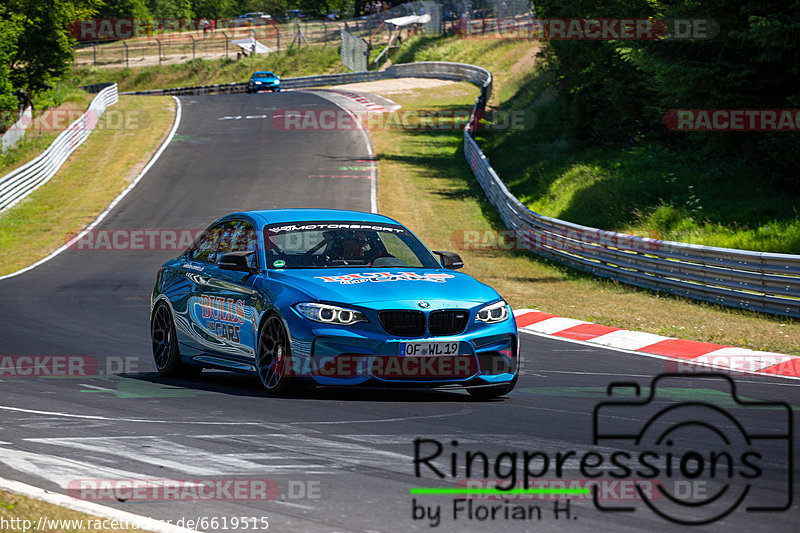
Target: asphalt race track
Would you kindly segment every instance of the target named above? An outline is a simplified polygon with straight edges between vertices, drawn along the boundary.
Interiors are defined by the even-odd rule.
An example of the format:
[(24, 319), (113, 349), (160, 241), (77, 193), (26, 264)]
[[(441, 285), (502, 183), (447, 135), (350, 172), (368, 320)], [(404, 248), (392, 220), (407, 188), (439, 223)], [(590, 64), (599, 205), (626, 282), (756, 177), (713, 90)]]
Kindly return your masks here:
[[(232, 530), (233, 518), (254, 520), (274, 531), (584, 531), (588, 532), (685, 531), (687, 527), (658, 516), (630, 488), (644, 477), (634, 472), (622, 480), (610, 477), (610, 463), (594, 464), (617, 450), (642, 450), (629, 443), (593, 442), (593, 414), (611, 382), (628, 381), (647, 387), (653, 377), (671, 368), (663, 360), (530, 335), (522, 336), (523, 373), (515, 391), (504, 399), (480, 404), (461, 392), (392, 392), (323, 390), (303, 397), (273, 398), (263, 395), (256, 379), (211, 371), (194, 380), (164, 380), (155, 373), (148, 328), (149, 297), (157, 268), (174, 250), (69, 250), (25, 274), (0, 281), (0, 355), (73, 356), (93, 368), (89, 376), (0, 377), (0, 476), (60, 492), (122, 480), (178, 480), (186, 487), (204, 483), (248, 480), (246, 487), (268, 487), (269, 499), (247, 499), (221, 491), (214, 500), (194, 501), (185, 493), (179, 501), (159, 501), (139, 496), (113, 498), (99, 490), (97, 502), (141, 515), (173, 521), (218, 518), (209, 531)], [(270, 118), (289, 109), (332, 108), (325, 99), (301, 91), (275, 94), (183, 97), (183, 118), (174, 140), (150, 171), (101, 224), (99, 229), (197, 231), (219, 216), (237, 210), (278, 207), (328, 207), (370, 210), (372, 157), (361, 132), (279, 131)], [(728, 482), (721, 465), (709, 482), (708, 453), (723, 450), (737, 462), (727, 489), (717, 502), (721, 511), (738, 506), (731, 514), (693, 531), (791, 531), (800, 521), (797, 503), (784, 512), (760, 512), (749, 507), (780, 506), (798, 493), (798, 460), (791, 461), (799, 435), (779, 405), (745, 406), (730, 398), (724, 381), (686, 376), (659, 388), (653, 403), (619, 408), (598, 425), (607, 435), (641, 430), (658, 410), (678, 402), (707, 402), (721, 407), (710, 430), (688, 427), (684, 422), (702, 415), (688, 412), (653, 423), (649, 444), (671, 427), (679, 427), (667, 443), (682, 451), (686, 476), (659, 474), (658, 479), (684, 498), (706, 498)], [(586, 496), (573, 496), (567, 512), (564, 499), (472, 499), (472, 516), (463, 495), (410, 495), (411, 487), (464, 487), (466, 451), (486, 454), (488, 476), (477, 459), (471, 478), (508, 481), (512, 471), (521, 482), (525, 473), (523, 454), (530, 451), (530, 479), (580, 483), (597, 474), (604, 484), (604, 507), (634, 507), (634, 512), (600, 512)], [(738, 397), (747, 401), (780, 401), (800, 407), (800, 382), (759, 376), (735, 376)], [(675, 520), (701, 520), (706, 508), (690, 506), (669, 514)], [(438, 441), (442, 454), (420, 465), (420, 477), (415, 476), (414, 452), (419, 437), (421, 458), (433, 455)], [(504, 515), (514, 506), (526, 509), (527, 519)], [(451, 475), (451, 451), (457, 461), (456, 475)], [(738, 459), (746, 455), (758, 465), (757, 469)], [(496, 509), (493, 517), (479, 509)]]

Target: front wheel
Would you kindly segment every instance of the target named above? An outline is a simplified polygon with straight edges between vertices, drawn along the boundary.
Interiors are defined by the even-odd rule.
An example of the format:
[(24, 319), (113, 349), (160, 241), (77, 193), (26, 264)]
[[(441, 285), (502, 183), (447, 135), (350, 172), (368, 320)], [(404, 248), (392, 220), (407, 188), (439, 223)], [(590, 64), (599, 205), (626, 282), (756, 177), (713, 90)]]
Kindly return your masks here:
[(467, 389), (472, 398), (479, 400), (488, 400), (497, 398), (506, 395), (512, 391), (516, 384), (518, 379), (518, 374), (509, 383), (501, 385), (475, 388), (471, 388)]
[(189, 365), (181, 360), (174, 323), (169, 307), (161, 301), (154, 310), (151, 320), (151, 337), (154, 360), (159, 374), (165, 377), (193, 377), (198, 375), (203, 371), (202, 367)]
[(282, 322), (277, 315), (273, 314), (265, 319), (259, 331), (257, 356), (258, 374), (262, 384), (268, 393), (277, 395), (286, 394), (296, 390), (296, 379), (291, 375), (291, 356), (288, 335)]

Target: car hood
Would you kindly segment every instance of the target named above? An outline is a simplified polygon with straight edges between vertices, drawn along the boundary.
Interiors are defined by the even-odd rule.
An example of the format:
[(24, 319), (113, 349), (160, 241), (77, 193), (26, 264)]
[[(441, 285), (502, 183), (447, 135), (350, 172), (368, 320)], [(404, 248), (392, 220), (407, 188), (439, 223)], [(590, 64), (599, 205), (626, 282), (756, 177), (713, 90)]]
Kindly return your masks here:
[(279, 78), (273, 77), (255, 77), (250, 79), (254, 80), (252, 81), (270, 82), (279, 81)]
[(471, 304), (494, 301), (500, 298), (499, 294), (492, 288), (465, 274), (443, 269), (369, 269), (346, 268), (342, 269), (300, 269), (268, 271), (268, 279), (289, 286), (321, 301), (356, 304), (369, 304), (375, 302), (392, 302), (393, 307), (416, 307), (419, 300), (426, 300), (433, 308), (452, 307), (460, 303)]

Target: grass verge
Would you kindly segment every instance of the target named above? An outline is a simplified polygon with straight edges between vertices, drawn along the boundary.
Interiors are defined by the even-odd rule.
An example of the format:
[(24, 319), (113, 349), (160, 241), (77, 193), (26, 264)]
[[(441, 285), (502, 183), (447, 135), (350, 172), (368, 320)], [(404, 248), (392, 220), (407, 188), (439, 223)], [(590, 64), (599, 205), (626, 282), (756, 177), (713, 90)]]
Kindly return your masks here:
[(222, 58), (215, 60), (197, 59), (178, 64), (168, 65), (158, 65), (136, 68), (108, 68), (86, 67), (74, 68), (71, 75), (73, 83), (84, 85), (102, 82), (118, 82), (120, 91), (124, 92), (163, 88), (242, 82), (246, 82), (255, 70), (271, 70), (282, 77), (293, 77), (334, 73), (347, 71), (341, 64), (338, 47), (303, 47), (281, 52), (275, 52), (265, 56), (259, 55), (245, 57), (239, 60)]
[[(630, 287), (610, 281), (596, 279), (540, 259), (531, 253), (500, 250), (471, 250), (464, 246), (463, 231), (491, 232), (505, 229), (464, 160), (461, 131), (425, 131), (382, 128), (370, 132), (378, 162), (379, 178), (379, 211), (405, 223), (433, 249), (449, 249), (461, 253), (466, 265), (464, 271), (493, 286), (516, 308), (535, 308), (562, 316), (618, 327), (682, 338), (799, 355), (800, 322), (694, 302)], [(478, 91), (463, 83), (433, 90), (416, 90), (393, 94), (391, 99), (404, 106), (405, 111), (470, 106)], [(484, 65), (499, 60), (487, 52)], [(526, 52), (520, 51), (517, 59), (523, 60)]]
[(75, 151), (51, 181), (38, 189), (18, 204), (0, 215), (0, 275), (7, 274), (27, 266), (44, 257), (65, 243), (68, 237), (79, 231), (92, 221), (135, 177), (164, 139), (173, 121), (175, 109), (174, 99), (167, 97), (123, 96), (118, 103), (108, 109), (85, 143)]
[[(0, 490), (0, 519), (9, 523), (12, 527), (2, 531), (33, 531), (39, 524), (40, 519), (47, 520), (47, 524), (43, 522), (41, 531), (80, 532), (141, 532), (141, 529), (129, 529), (94, 527), (103, 525), (103, 519), (92, 516), (28, 497)], [(110, 526), (114, 525), (108, 520), (105, 525)]]

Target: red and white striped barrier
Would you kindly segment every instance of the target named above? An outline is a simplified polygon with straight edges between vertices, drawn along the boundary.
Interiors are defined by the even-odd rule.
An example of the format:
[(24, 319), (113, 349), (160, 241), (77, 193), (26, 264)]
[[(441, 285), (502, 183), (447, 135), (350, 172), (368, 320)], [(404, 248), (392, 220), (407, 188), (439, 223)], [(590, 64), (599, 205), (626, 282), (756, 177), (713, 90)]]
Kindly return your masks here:
[(516, 322), (521, 331), (540, 334), (653, 356), (672, 361), (665, 369), (672, 371), (688, 373), (706, 371), (710, 368), (734, 374), (769, 374), (800, 379), (800, 357), (772, 352), (763, 352), (726, 345), (673, 338), (650, 333), (627, 330), (558, 316), (536, 310), (522, 309), (514, 311)]
[(336, 90), (332, 90), (330, 91), (339, 94), (357, 102), (363, 106), (371, 111), (376, 112), (385, 112), (388, 110), (380, 105), (359, 94), (344, 91)]

